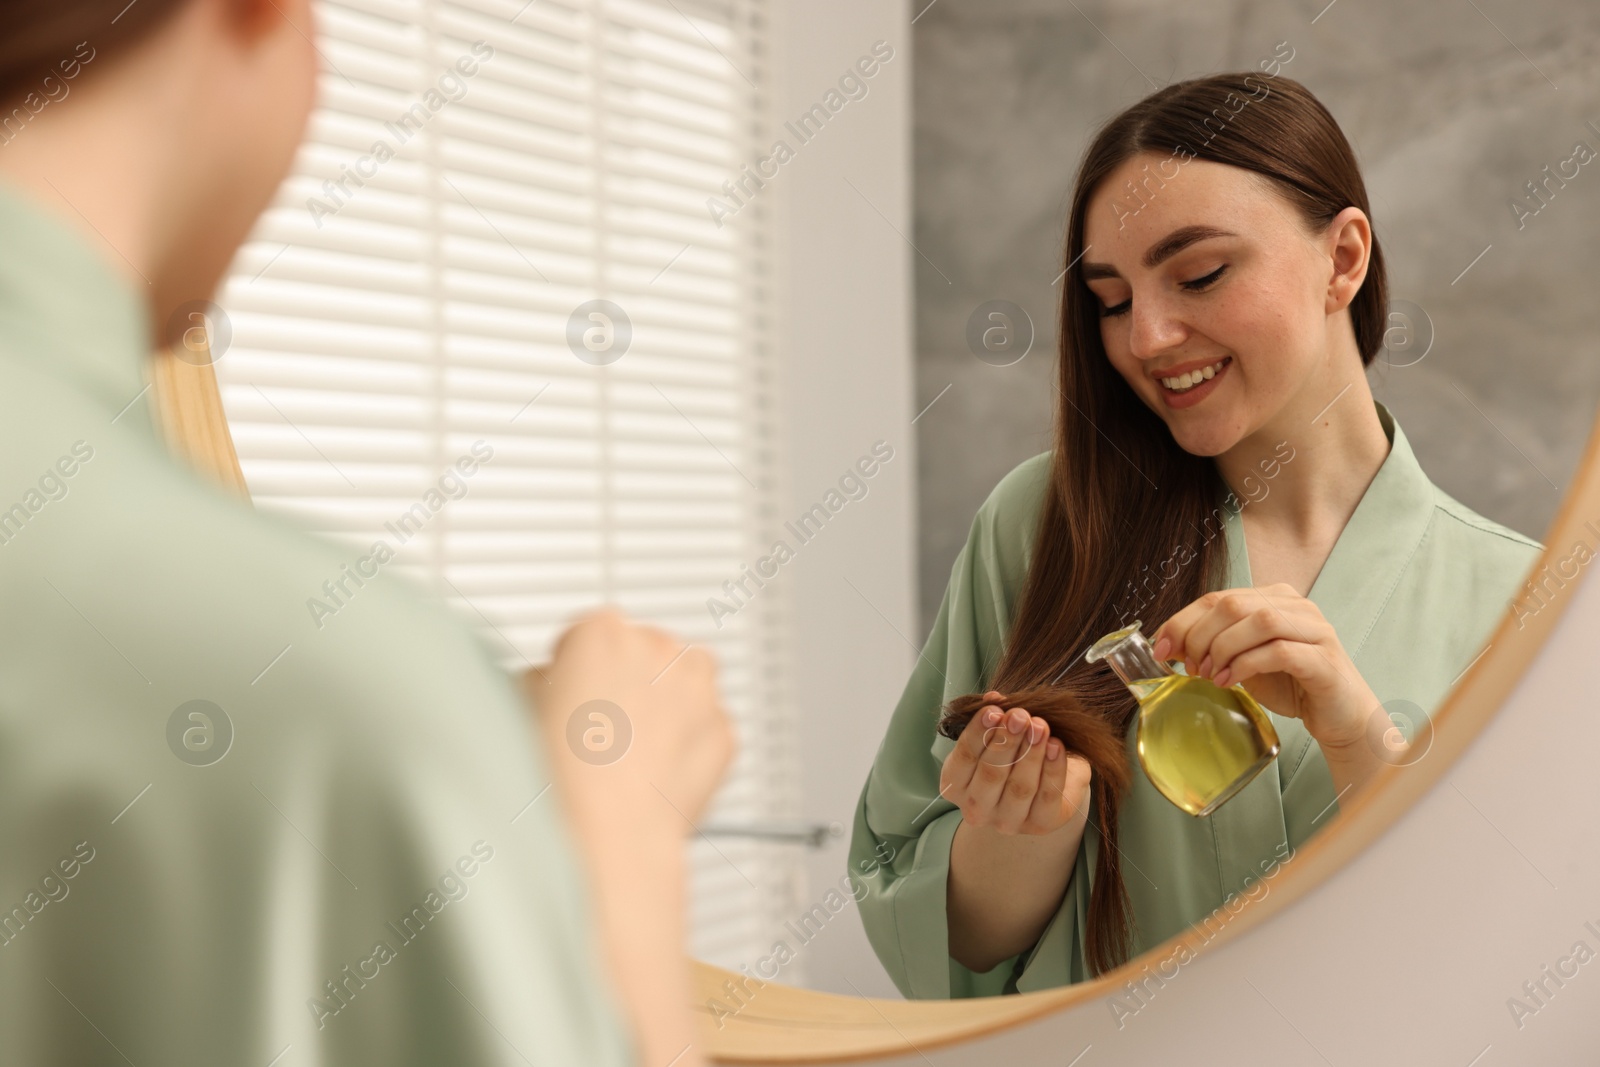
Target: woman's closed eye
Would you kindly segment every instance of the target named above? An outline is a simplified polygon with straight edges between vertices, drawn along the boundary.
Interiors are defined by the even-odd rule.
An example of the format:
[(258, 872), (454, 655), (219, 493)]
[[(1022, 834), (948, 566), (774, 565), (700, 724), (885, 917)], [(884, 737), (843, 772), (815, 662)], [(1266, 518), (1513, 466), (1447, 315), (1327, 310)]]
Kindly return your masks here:
[[(1180, 283), (1186, 290), (1196, 292), (1204, 290), (1221, 278), (1228, 268), (1226, 263), (1204, 277)], [(1131, 306), (1131, 298), (1118, 305), (1102, 309), (1102, 317), (1113, 317), (1126, 313)]]

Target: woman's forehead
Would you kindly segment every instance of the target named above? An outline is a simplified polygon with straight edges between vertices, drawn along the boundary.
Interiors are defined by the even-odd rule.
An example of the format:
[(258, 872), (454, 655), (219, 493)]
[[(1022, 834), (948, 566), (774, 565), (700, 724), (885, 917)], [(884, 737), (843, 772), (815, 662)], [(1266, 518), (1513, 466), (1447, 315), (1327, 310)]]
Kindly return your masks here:
[[(1087, 203), (1084, 223), (1085, 267), (1091, 262), (1114, 265), (1120, 273), (1149, 269), (1180, 249), (1163, 249), (1173, 237), (1192, 230), (1203, 237), (1262, 235), (1274, 225), (1288, 225), (1281, 206), (1270, 204), (1271, 193), (1251, 170), (1194, 158), (1184, 162), (1145, 152), (1123, 163), (1102, 181)], [(1196, 241), (1177, 241), (1183, 248)]]

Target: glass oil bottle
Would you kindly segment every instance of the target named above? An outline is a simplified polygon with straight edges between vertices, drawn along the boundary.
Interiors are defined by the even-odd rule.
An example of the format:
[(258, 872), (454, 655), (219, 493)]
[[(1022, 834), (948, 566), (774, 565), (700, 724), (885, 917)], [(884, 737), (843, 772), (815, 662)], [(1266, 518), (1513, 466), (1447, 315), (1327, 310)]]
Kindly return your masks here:
[(1100, 639), (1084, 654), (1087, 662), (1107, 661), (1138, 701), (1137, 753), (1149, 781), (1176, 806), (1195, 817), (1209, 815), (1243, 788), (1279, 754), (1280, 741), (1267, 713), (1242, 686), (1219, 687), (1207, 678), (1178, 673), (1157, 660), (1137, 621)]

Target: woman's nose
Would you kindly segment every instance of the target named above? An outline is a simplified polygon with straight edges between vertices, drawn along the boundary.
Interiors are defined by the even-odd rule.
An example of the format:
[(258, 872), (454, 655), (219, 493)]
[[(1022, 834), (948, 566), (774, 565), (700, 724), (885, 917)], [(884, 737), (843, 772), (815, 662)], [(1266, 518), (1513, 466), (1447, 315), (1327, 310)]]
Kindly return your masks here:
[(1131, 318), (1129, 342), (1130, 353), (1141, 360), (1148, 360), (1180, 346), (1188, 337), (1187, 327), (1170, 306), (1158, 297), (1146, 297), (1134, 300), (1129, 312)]

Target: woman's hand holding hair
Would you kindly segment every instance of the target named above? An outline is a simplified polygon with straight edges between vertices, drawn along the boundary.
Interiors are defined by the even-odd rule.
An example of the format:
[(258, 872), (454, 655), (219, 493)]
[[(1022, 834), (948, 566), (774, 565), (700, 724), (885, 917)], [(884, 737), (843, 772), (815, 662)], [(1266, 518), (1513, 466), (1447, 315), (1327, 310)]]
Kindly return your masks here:
[[(944, 763), (940, 780), (941, 794), (962, 809), (964, 824), (1006, 835), (1040, 835), (1055, 832), (1083, 814), (1092, 777), (1088, 760), (1064, 751), (1061, 742), (1051, 736), (1047, 722), (1017, 706), (1007, 711), (989, 704), (970, 719)], [(984, 694), (984, 700), (1002, 701), (1003, 695), (993, 690)]]
[[(980, 708), (962, 730), (940, 773), (940, 794), (958, 805), (963, 815), (952, 840), (947, 892), (949, 955), (973, 971), (983, 972), (1034, 944), (1057, 910), (1072, 872), (1087, 816), (1092, 775), (1087, 759), (1066, 752), (1043, 720), (1018, 707), (1005, 711), (993, 703)], [(984, 701), (1003, 701), (1002, 693), (985, 692)]]
[(1278, 714), (1299, 718), (1320, 746), (1341, 796), (1349, 786), (1359, 786), (1382, 766), (1396, 761), (1392, 747), (1385, 758), (1370, 741), (1375, 715), (1385, 715), (1378, 732), (1388, 746), (1394, 741), (1386, 713), (1316, 604), (1288, 584), (1210, 591), (1172, 616), (1153, 635), (1153, 650), (1157, 660), (1183, 659), (1187, 673), (1204, 676), (1223, 686), (1239, 684), (1262, 704)]

